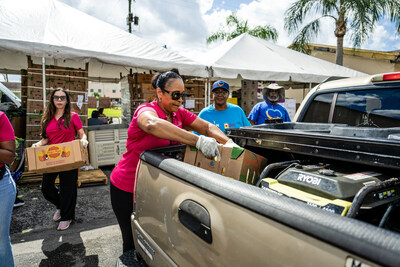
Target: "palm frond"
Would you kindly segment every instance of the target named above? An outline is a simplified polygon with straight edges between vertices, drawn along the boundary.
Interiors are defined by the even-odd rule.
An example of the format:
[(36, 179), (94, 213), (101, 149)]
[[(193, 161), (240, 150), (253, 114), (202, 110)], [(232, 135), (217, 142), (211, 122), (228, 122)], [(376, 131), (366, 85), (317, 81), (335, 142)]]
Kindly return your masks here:
[(298, 27), (302, 24), (306, 16), (310, 13), (315, 10), (318, 5), (319, 0), (299, 0), (295, 2), (294, 2), (285, 13), (284, 23), (284, 27), (286, 31), (290, 34), (297, 31)]
[(394, 23), (398, 34), (400, 35), (400, 0), (393, 0), (388, 3), (387, 9), (386, 13), (387, 12), (389, 16), (392, 23)]
[(314, 37), (318, 35), (320, 29), (320, 25), (319, 20), (322, 18), (318, 18), (305, 26), (303, 28), (300, 32), (295, 38), (293, 42), (290, 47), (294, 50), (300, 52), (307, 54), (310, 54), (310, 49), (309, 44)]
[(267, 25), (263, 26), (258, 26), (251, 30), (249, 32), (250, 35), (258, 37), (262, 39), (276, 41), (278, 38), (278, 34), (277, 30), (274, 27)]
[(226, 22), (228, 26), (232, 25), (236, 25), (240, 24), (240, 21), (235, 12), (233, 13), (226, 18)]
[(222, 31), (221, 29), (220, 31), (218, 31), (210, 35), (207, 39), (207, 44), (209, 44), (218, 40), (223, 40), (227, 37), (227, 33)]

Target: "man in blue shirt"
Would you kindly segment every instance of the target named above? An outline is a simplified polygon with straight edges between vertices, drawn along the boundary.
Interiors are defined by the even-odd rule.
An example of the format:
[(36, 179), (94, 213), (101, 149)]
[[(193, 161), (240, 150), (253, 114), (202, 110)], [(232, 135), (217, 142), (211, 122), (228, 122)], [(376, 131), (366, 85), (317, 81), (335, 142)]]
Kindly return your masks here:
[(289, 122), (291, 121), (288, 113), (286, 109), (282, 106), (278, 104), (278, 101), (283, 100), (284, 96), (283, 92), (284, 88), (275, 83), (272, 83), (268, 86), (263, 88), (263, 96), (265, 100), (264, 102), (257, 103), (253, 108), (248, 117), (252, 125), (264, 124), (266, 120), (282, 119), (285, 122)]
[(231, 128), (237, 128), (245, 126), (251, 126), (243, 110), (238, 106), (227, 102), (229, 94), (229, 84), (222, 80), (214, 82), (212, 89), (214, 104), (204, 108), (199, 114), (199, 117), (209, 122), (214, 124), (222, 130), (225, 134), (225, 130)]

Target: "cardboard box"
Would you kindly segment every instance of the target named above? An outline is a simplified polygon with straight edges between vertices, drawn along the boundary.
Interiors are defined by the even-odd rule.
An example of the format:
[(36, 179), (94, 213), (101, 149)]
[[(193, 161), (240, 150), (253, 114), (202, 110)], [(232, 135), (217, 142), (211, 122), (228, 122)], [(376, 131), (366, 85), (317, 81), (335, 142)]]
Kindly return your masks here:
[(250, 184), (256, 184), (259, 178), (261, 173), (267, 164), (267, 159), (248, 150), (240, 147), (222, 146), (221, 144), (220, 149), (221, 158), (218, 160), (206, 158), (202, 153), (195, 148), (188, 146), (186, 148), (184, 162), (222, 175), (231, 178)]
[(88, 108), (97, 108), (97, 98), (94, 96), (89, 96), (88, 99)]
[(26, 153), (29, 171), (34, 171), (37, 173), (49, 173), (54, 172), (65, 171), (75, 169), (89, 164), (88, 157), (88, 151), (84, 148), (79, 140), (75, 140), (75, 141), (51, 145), (32, 148), (33, 147), (26, 148)]
[(220, 174), (249, 184), (256, 184), (259, 178), (261, 173), (267, 164), (267, 159), (246, 149), (239, 147), (230, 147), (224, 146), (221, 156), (220, 168)]
[(197, 153), (197, 149), (194, 147), (187, 145), (186, 148), (184, 158), (184, 162), (193, 165), (195, 165)]
[(134, 77), (135, 78), (135, 82), (138, 83), (151, 83), (152, 76), (153, 76), (152, 74), (148, 74), (136, 73)]

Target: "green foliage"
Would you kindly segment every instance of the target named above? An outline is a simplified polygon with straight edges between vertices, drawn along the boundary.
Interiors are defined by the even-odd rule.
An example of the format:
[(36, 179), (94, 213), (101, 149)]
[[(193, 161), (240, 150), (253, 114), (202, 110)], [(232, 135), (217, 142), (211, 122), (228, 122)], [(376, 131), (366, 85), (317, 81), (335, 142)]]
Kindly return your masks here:
[(15, 160), (19, 160), (21, 159), (20, 150), (21, 152), (21, 147), (24, 141), (24, 139), (22, 138), (18, 138), (20, 137), (15, 136)]
[[(335, 36), (338, 38), (343, 38), (349, 29), (351, 33), (350, 37), (353, 43), (353, 47), (359, 47), (368, 40), (378, 21), (386, 16), (390, 18), (391, 22), (395, 23), (397, 34), (400, 34), (400, 0), (355, 0), (351, 1), (315, 0), (298, 0), (292, 4), (285, 13), (285, 28), (289, 34), (297, 34), (291, 47), (293, 49), (302, 52), (307, 51), (306, 45), (320, 32), (319, 22), (323, 19), (331, 19), (335, 26)], [(308, 16), (317, 16), (317, 19), (307, 24), (298, 32), (300, 26), (302, 26)], [(340, 50), (337, 47), (336, 51)]]
[(222, 29), (210, 35), (207, 39), (207, 44), (219, 40), (226, 40), (228, 41), (237, 37), (244, 33), (247, 33), (253, 36), (267, 40), (271, 40), (276, 41), (278, 37), (278, 31), (273, 27), (268, 25), (262, 26), (257, 26), (253, 29), (249, 28), (248, 24), (248, 20), (243, 21), (238, 18), (234, 12), (226, 18), (226, 23), (229, 28), (234, 28), (229, 32), (222, 30)]
[(94, 96), (98, 99), (96, 100), (100, 99), (98, 98), (102, 96), (97, 92), (93, 92), (93, 96)]

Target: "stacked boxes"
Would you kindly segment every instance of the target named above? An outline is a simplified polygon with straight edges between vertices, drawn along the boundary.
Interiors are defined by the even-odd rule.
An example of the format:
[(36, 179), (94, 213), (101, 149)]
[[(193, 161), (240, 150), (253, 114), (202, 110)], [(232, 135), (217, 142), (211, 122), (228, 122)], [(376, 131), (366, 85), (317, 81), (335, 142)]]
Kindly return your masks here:
[(186, 109), (196, 114), (198, 114), (205, 106), (205, 82), (200, 80), (186, 80), (184, 81), (185, 89), (186, 94), (187, 92), (187, 97), (183, 103)]
[(260, 100), (257, 99), (258, 90), (259, 86), (259, 82), (258, 81), (246, 80), (242, 80), (241, 97), (241, 107), (247, 116), (248, 116), (252, 109)]
[(153, 101), (156, 97), (156, 92), (151, 83), (152, 74), (136, 73), (128, 76), (129, 90), (130, 96), (131, 112), (132, 116), (136, 109), (140, 104)]
[(99, 107), (102, 108), (111, 108), (111, 101), (110, 97), (100, 97), (99, 100)]
[(88, 108), (97, 108), (97, 98), (94, 96), (89, 96), (88, 99)]
[(87, 117), (88, 105), (88, 98), (87, 94), (88, 82), (88, 75), (87, 68), (84, 70), (50, 65), (46, 65), (45, 73), (46, 89), (43, 93), (43, 84), (42, 65), (34, 64), (28, 58), (28, 70), (21, 70), (21, 92), (22, 106), (26, 111), (26, 143), (27, 147), (40, 140), (41, 127), (40, 122), (44, 112), (43, 99), (46, 99), (46, 105), (48, 105), (52, 91), (60, 87), (67, 91), (70, 97), (72, 111), (76, 112), (79, 115), (86, 132), (88, 116)]

